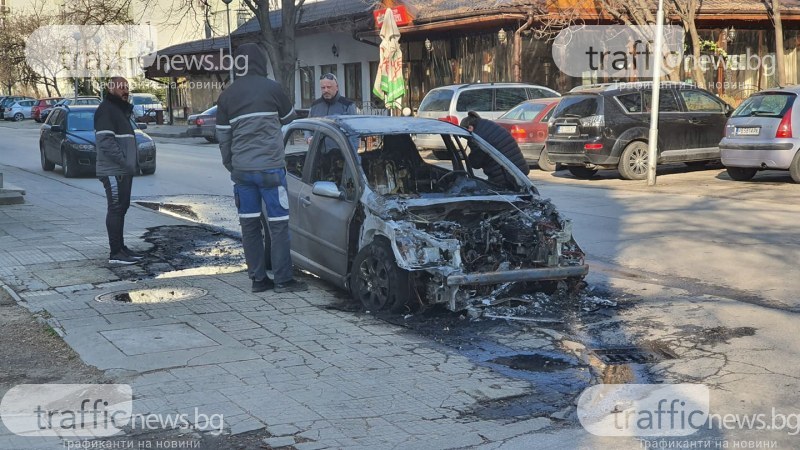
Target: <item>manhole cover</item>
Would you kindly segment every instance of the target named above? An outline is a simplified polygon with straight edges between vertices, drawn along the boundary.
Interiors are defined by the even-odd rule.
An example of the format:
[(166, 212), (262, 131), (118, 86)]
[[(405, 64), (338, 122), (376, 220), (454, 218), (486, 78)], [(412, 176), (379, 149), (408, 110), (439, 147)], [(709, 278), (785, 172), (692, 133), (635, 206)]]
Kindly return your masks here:
[(99, 302), (143, 303), (162, 303), (182, 301), (201, 297), (206, 295), (208, 291), (202, 288), (186, 287), (155, 287), (133, 290), (112, 292), (98, 295), (95, 300)]
[(651, 349), (636, 347), (625, 347), (598, 349), (593, 350), (594, 354), (602, 361), (606, 364), (611, 365), (628, 364), (632, 363), (645, 364), (657, 362), (666, 359), (674, 359), (678, 356), (662, 346), (655, 346)]

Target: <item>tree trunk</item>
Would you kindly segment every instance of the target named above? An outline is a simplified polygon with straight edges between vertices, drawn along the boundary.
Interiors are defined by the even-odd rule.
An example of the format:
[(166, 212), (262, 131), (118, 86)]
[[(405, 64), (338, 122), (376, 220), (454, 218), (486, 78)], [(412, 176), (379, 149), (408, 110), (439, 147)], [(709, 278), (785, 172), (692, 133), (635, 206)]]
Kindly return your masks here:
[(780, 4), (779, 0), (772, 0), (772, 6), (773, 18), (775, 29), (776, 67), (775, 65), (777, 77), (776, 80), (779, 86), (786, 86), (786, 80), (784, 64), (784, 40), (781, 19)]

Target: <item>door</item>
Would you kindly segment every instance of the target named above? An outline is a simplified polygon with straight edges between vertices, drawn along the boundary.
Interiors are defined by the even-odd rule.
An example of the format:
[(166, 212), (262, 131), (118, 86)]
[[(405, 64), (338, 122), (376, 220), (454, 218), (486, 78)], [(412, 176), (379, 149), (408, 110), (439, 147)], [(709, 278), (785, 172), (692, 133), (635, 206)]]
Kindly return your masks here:
[[(306, 171), (304, 181), (300, 186), (298, 205), (290, 214), (296, 218), (296, 232), (292, 237), (293, 241), (298, 238), (298, 251), (313, 272), (331, 281), (341, 284), (347, 275), (349, 262), (348, 247), (350, 236), (350, 224), (356, 208), (359, 190), (356, 183), (354, 158), (348, 144), (340, 135), (324, 130), (319, 130), (315, 136), (312, 143), (310, 166)], [(314, 194), (313, 187), (315, 182), (332, 182), (337, 186), (341, 194), (341, 198), (332, 198)]]
[(303, 255), (300, 259), (304, 258), (308, 253), (309, 243), (297, 230), (299, 221), (297, 213), (299, 209), (299, 196), (304, 183), (304, 178), (310, 158), (309, 148), (313, 142), (315, 131), (314, 127), (306, 126), (302, 127), (292, 125), (290, 129), (285, 133), (284, 140), (287, 177), (287, 194), (289, 202), (290, 218), (291, 247), (293, 255), (297, 260), (299, 255)]
[(687, 156), (688, 160), (718, 159), (719, 155), (718, 145), (724, 134), (725, 125), (727, 120), (724, 104), (710, 94), (700, 90), (680, 90), (680, 96), (685, 105), (688, 125), (690, 132), (691, 140), (686, 142)]
[[(687, 122), (685, 114), (682, 110), (673, 90), (662, 88), (659, 95), (659, 117), (658, 124), (659, 160), (663, 162), (674, 161), (684, 161), (685, 153), (686, 130)], [(651, 110), (651, 91), (647, 90), (643, 92), (645, 107), (645, 113), (644, 118), (649, 127), (649, 113)]]
[[(61, 157), (60, 153), (62, 140), (65, 138), (65, 133), (66, 115), (64, 110), (58, 109), (52, 111), (48, 117), (47, 125), (48, 129), (46, 133), (45, 145), (45, 149), (48, 160), (61, 164)], [(59, 125), (63, 130), (59, 132), (54, 132), (49, 128), (54, 125)]]

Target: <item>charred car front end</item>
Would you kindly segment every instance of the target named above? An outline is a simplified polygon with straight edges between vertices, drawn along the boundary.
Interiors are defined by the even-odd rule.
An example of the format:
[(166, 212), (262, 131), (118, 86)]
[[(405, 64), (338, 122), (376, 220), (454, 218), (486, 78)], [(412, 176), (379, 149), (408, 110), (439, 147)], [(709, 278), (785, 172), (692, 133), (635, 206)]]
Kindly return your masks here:
[[(497, 300), (549, 288), (558, 280), (579, 281), (588, 272), (583, 253), (572, 237), (570, 222), (561, 217), (549, 200), (541, 198), (526, 176), (489, 144), (459, 127), (435, 120), (352, 116), (298, 121), (287, 132), (287, 163), (300, 179), (298, 184), (289, 183), (289, 197), (298, 196), (299, 215), (292, 211), (294, 263), (347, 289), (369, 309), (402, 312), (424, 305), (443, 304), (455, 311), (477, 303), (491, 304)], [(451, 156), (451, 161), (429, 162), (421, 157), (414, 143), (415, 134), (440, 135)], [(468, 152), (485, 151), (506, 173), (504, 182), (489, 181), (478, 168), (469, 166)], [(329, 215), (316, 217), (316, 228), (299, 222), (304, 219), (304, 208), (318, 207)], [(292, 133), (301, 131), (309, 144), (308, 150), (292, 152)], [(340, 160), (322, 162), (344, 146)], [(330, 230), (333, 224), (341, 224), (341, 230)], [(322, 166), (336, 168), (329, 175)], [(304, 170), (296, 170), (299, 159)]]

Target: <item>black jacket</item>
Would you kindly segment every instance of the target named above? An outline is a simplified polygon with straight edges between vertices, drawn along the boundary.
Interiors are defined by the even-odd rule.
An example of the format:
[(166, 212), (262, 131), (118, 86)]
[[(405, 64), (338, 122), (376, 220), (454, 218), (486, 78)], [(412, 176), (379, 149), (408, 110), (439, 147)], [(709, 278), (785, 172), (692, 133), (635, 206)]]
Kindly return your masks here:
[[(523, 174), (528, 175), (530, 170), (516, 141), (507, 130), (492, 121), (485, 119), (479, 119), (474, 128), (473, 133), (479, 136), (502, 153), (507, 158), (522, 171)], [(503, 168), (488, 155), (475, 145), (470, 143), (470, 150), (469, 161), (470, 165), (476, 168), (482, 168), (484, 172), (492, 183), (504, 186), (513, 185), (513, 180), (507, 180)]]
[(285, 167), (283, 138), (280, 125), (288, 123), (296, 117), (293, 105), (279, 83), (267, 77), (266, 55), (256, 43), (242, 44), (236, 51), (237, 56), (247, 56), (248, 68), (246, 75), (239, 77), (218, 97), (216, 131), (220, 147), (223, 165), (229, 170), (256, 171)]
[(113, 94), (107, 94), (97, 109), (94, 116), (94, 124), (97, 154), (96, 159), (96, 173), (97, 177), (124, 175), (135, 175), (138, 170), (138, 154), (132, 119), (133, 105)]

